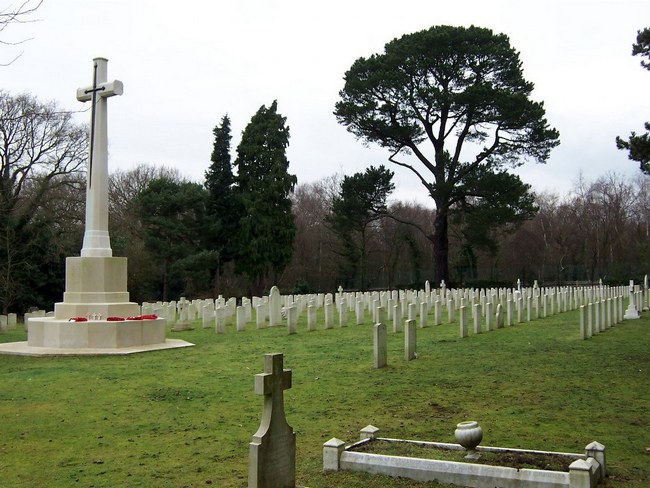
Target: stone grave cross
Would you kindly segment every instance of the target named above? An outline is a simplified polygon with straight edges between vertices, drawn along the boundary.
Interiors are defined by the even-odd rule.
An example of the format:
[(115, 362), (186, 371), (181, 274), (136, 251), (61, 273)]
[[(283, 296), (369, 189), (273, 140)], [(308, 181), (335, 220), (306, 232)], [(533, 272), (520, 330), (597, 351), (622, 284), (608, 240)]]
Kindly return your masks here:
[(287, 423), (284, 410), (283, 390), (291, 388), (291, 370), (283, 368), (283, 354), (279, 353), (265, 354), (264, 361), (264, 373), (255, 375), (255, 394), (264, 395), (264, 405), (263, 414), (259, 429), (254, 435), (249, 447), (249, 488), (295, 488), (295, 471), (296, 443), (295, 434), (291, 426)]
[(91, 109), (90, 150), (88, 163), (87, 180), (85, 233), (81, 253), (81, 257), (112, 257), (112, 252), (108, 230), (108, 155), (107, 132), (107, 98), (116, 95), (121, 95), (123, 91), (123, 83), (118, 80), (107, 82), (107, 58), (94, 58), (93, 85), (77, 90), (77, 100), (83, 102), (92, 101)]
[(181, 297), (177, 305), (177, 306), (179, 313), (179, 319), (182, 321), (188, 321), (189, 319), (189, 306), (190, 302), (184, 297)]

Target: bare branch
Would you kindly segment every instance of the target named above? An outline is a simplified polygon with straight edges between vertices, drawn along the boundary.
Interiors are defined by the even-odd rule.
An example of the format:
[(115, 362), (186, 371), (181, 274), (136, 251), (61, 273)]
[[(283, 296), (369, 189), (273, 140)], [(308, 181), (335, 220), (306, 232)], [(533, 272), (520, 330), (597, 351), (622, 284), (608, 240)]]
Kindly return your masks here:
[(391, 161), (391, 162), (399, 166), (405, 167), (414, 173), (420, 180), (423, 185), (427, 188), (429, 188), (429, 182), (411, 165), (402, 162), (395, 159), (395, 156), (401, 151), (401, 147), (387, 158)]
[(418, 224), (414, 222), (403, 220), (397, 217), (392, 213), (389, 213), (384, 216), (399, 223), (411, 226), (415, 228), (420, 232), (428, 239), (430, 238), (430, 233), (427, 232), (423, 227)]
[[(42, 4), (43, 0), (38, 0), (34, 5), (30, 5), (33, 0), (25, 0), (22, 4), (15, 9), (8, 8), (0, 12), (0, 33), (4, 32), (8, 27), (14, 24), (21, 24), (39, 22), (41, 19), (32, 19), (28, 17), (35, 12)], [(0, 40), (0, 44), (8, 46), (16, 46), (32, 40), (32, 38), (21, 39), (21, 40), (12, 42), (4, 40)], [(8, 62), (0, 63), (0, 67), (5, 67), (12, 64), (24, 54), (22, 52)]]

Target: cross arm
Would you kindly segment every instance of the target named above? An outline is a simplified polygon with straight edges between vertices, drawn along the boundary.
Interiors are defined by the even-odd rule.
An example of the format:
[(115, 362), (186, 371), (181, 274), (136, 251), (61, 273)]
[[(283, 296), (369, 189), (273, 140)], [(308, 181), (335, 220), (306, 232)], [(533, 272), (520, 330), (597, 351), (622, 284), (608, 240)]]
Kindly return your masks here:
[(93, 87), (81, 88), (77, 89), (77, 100), (83, 102), (90, 101), (92, 98), (93, 91), (96, 91), (97, 95), (101, 97), (108, 97), (116, 95), (123, 95), (123, 83), (118, 80), (113, 80), (115, 81), (100, 83), (94, 90)]
[[(261, 373), (255, 375), (255, 393), (259, 395), (268, 395), (273, 393), (275, 384), (278, 378), (271, 373)], [(290, 389), (292, 386), (292, 373), (290, 369), (284, 369), (282, 374), (281, 383), (281, 390)]]

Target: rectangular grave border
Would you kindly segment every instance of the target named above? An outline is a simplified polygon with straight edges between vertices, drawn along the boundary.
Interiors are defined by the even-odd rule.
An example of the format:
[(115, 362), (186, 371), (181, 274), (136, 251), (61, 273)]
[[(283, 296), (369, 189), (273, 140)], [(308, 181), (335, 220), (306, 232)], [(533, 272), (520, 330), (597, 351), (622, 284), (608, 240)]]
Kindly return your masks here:
[(368, 426), (361, 431), (361, 440), (348, 446), (341, 440), (333, 438), (323, 445), (323, 471), (353, 471), (407, 478), (427, 482), (433, 481), (471, 488), (481, 488), (487, 486), (503, 488), (594, 488), (604, 479), (606, 474), (605, 447), (597, 442), (593, 442), (585, 447), (585, 454), (479, 446), (475, 449), (479, 452), (510, 453), (540, 455), (553, 455), (573, 459), (568, 472), (524, 468), (520, 469), (467, 462), (460, 462), (357, 452), (355, 449), (374, 441), (409, 443), (424, 447), (452, 450), (465, 450), (458, 444), (376, 437), (378, 429), (372, 426)]

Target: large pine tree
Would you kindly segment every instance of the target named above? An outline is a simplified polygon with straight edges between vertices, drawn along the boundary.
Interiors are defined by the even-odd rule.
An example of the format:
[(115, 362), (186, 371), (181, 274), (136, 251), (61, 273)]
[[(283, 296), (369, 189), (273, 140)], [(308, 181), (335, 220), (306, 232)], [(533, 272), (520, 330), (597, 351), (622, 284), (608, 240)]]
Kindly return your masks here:
[[(628, 159), (639, 162), (641, 171), (650, 176), (650, 122), (645, 122), (644, 126), (647, 132), (638, 135), (633, 131), (627, 140), (623, 140), (620, 136), (616, 138), (617, 149), (628, 150)], [(637, 42), (633, 44), (632, 55), (635, 56), (640, 55), (650, 60), (650, 27), (637, 32)], [(641, 60), (641, 65), (646, 69), (650, 70), (650, 61)]]
[(426, 189), (435, 203), (436, 211), (432, 224), (433, 232), (428, 236), (432, 244), (435, 268), (434, 282), (449, 281), (449, 218), (454, 210), (476, 210), (484, 222), (490, 222), (493, 202), (499, 202), (497, 212), (506, 205), (512, 218), (519, 221), (534, 211), (528, 185), (507, 170), (531, 160), (543, 163), (549, 158), (551, 150), (559, 144), (559, 133), (547, 124), (543, 104), (532, 99), (533, 84), (524, 79), (518, 52), (511, 47), (507, 36), (477, 27), (435, 26), (426, 30), (406, 35), (387, 43), (383, 53), (356, 60), (345, 75), (345, 81), (335, 113), (339, 121), (364, 142), (377, 143), (390, 151), (389, 161), (410, 170)]
[(242, 212), (238, 236), (239, 250), (236, 262), (236, 269), (250, 276), (252, 292), (258, 294), (264, 292), (269, 276), (275, 278), (288, 264), (293, 252), (293, 244), (296, 228), (291, 209), (292, 204), (289, 196), (297, 181), (296, 176), (288, 173), (289, 162), (285, 154), (289, 143), (289, 128), (286, 124), (286, 118), (277, 113), (277, 100), (269, 107), (261, 106), (243, 132), (241, 141), (237, 149), (237, 156), (235, 164), (237, 168), (236, 191)]

